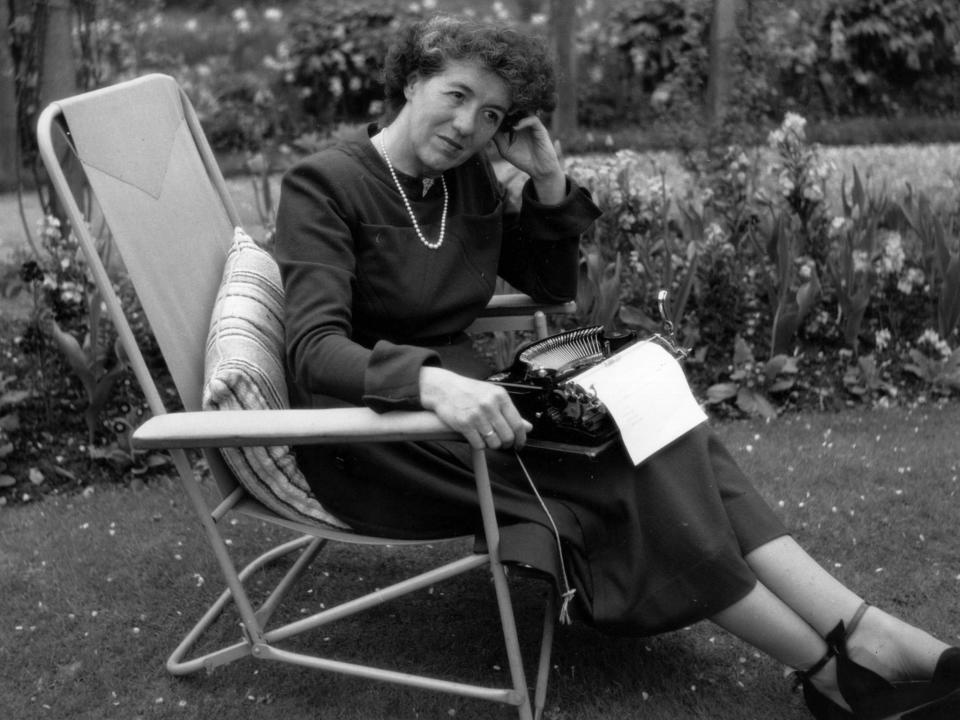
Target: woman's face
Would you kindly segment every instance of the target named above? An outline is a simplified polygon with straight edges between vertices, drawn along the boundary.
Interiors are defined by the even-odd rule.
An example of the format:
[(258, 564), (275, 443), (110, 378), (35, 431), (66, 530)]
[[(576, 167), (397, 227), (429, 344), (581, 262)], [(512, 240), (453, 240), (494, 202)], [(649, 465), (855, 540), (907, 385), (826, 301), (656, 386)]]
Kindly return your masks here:
[(394, 125), (406, 131), (391, 140), (399, 157), (395, 158), (397, 167), (408, 174), (434, 176), (462, 163), (485, 147), (499, 128), (511, 104), (511, 95), (508, 85), (498, 76), (481, 65), (471, 61), (450, 61), (440, 73), (427, 77), (413, 76), (405, 89), (406, 102)]

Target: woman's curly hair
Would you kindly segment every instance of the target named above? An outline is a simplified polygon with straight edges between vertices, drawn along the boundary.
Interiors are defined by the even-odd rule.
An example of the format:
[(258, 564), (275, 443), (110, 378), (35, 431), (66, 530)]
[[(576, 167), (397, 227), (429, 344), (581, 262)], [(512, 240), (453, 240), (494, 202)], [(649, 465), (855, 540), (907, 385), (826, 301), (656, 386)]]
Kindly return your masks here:
[(523, 116), (541, 111), (551, 112), (556, 106), (556, 84), (552, 61), (544, 42), (538, 38), (526, 35), (511, 28), (442, 15), (407, 26), (387, 53), (384, 70), (386, 117), (391, 121), (406, 102), (404, 89), (413, 73), (426, 78), (443, 71), (448, 61), (469, 60), (478, 62), (505, 81), (511, 92), (512, 105), (504, 121), (504, 127), (509, 127)]

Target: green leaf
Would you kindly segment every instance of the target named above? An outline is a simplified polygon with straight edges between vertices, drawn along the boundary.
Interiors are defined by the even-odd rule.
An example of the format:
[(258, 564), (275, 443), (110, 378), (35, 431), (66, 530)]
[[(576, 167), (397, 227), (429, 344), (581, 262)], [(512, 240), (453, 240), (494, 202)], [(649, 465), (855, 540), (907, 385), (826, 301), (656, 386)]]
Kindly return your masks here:
[(147, 457), (145, 462), (148, 468), (153, 468), (162, 467), (170, 464), (170, 459), (168, 456), (159, 454), (152, 454)]
[(945, 270), (938, 300), (938, 321), (940, 337), (945, 339), (950, 336), (960, 320), (960, 255), (952, 255)]
[(741, 388), (737, 395), (737, 406), (743, 411), (751, 415), (758, 415), (768, 420), (772, 420), (776, 418), (777, 412), (771, 403), (762, 395), (756, 391), (749, 388)]
[(737, 366), (745, 364), (754, 361), (754, 356), (749, 345), (742, 337), (738, 335), (735, 340), (734, 347), (733, 363)]
[(855, 164), (852, 169), (854, 178), (852, 191), (851, 194), (853, 205), (858, 207), (863, 208), (865, 204), (865, 191), (858, 171)]
[(796, 295), (796, 300), (800, 319), (806, 316), (812, 309), (815, 305), (821, 293), (821, 285), (815, 270), (814, 269), (810, 280), (802, 284), (798, 289)]
[(50, 325), (50, 333), (55, 343), (64, 356), (71, 368), (83, 384), (89, 396), (93, 390), (94, 379), (89, 367), (90, 364), (78, 341), (71, 335), (63, 331), (54, 320)]
[(619, 309), (619, 318), (622, 323), (631, 328), (642, 328), (652, 330), (657, 327), (657, 323), (647, 314), (641, 308), (631, 305), (622, 304)]
[(791, 378), (784, 378), (772, 384), (768, 389), (770, 393), (777, 393), (784, 392), (791, 389), (795, 384), (795, 379)]
[(723, 402), (736, 396), (738, 391), (739, 385), (735, 383), (718, 383), (707, 388), (706, 393), (707, 402), (711, 404), (715, 404)]
[(10, 406), (19, 404), (30, 397), (32, 393), (27, 390), (12, 390), (3, 393), (0, 397), (0, 407)]

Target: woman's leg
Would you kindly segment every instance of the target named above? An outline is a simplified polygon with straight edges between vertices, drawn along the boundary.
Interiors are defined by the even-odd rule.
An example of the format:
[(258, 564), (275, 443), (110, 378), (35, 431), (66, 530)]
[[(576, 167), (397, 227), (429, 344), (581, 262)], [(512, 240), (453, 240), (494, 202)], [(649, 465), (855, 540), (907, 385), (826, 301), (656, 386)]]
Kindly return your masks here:
[[(827, 647), (822, 635), (761, 582), (758, 582), (750, 593), (739, 601), (709, 619), (716, 624), (778, 661), (794, 669), (807, 670), (816, 664), (826, 653)], [(824, 668), (815, 674), (811, 680), (822, 693), (843, 707), (847, 707), (839, 692), (836, 680), (835, 663), (832, 659)]]
[[(773, 593), (823, 637), (842, 619), (848, 624), (863, 600), (829, 573), (802, 549), (792, 537), (784, 536), (762, 545), (748, 554), (745, 559), (762, 584)], [(930, 677), (941, 654), (948, 646), (926, 632), (871, 606), (852, 634), (848, 646), (851, 659), (890, 679)]]

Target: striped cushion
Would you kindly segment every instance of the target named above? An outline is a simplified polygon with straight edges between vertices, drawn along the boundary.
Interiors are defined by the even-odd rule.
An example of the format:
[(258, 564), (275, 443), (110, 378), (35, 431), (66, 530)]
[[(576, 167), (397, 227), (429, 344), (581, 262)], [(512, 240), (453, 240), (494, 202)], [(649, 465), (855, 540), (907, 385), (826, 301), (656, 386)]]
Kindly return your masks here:
[[(221, 284), (211, 318), (205, 357), (205, 382), (202, 403), (203, 410), (276, 409), (288, 407), (288, 396), (282, 359), (284, 341), (282, 319), (283, 291), (278, 267), (269, 253), (260, 247), (241, 229), (237, 227), (231, 249), (227, 256)], [(296, 520), (316, 521), (342, 528), (347, 527), (323, 508), (313, 495), (288, 446), (225, 448), (220, 452), (240, 483), (259, 501), (277, 513)]]

